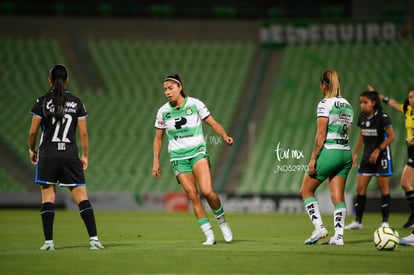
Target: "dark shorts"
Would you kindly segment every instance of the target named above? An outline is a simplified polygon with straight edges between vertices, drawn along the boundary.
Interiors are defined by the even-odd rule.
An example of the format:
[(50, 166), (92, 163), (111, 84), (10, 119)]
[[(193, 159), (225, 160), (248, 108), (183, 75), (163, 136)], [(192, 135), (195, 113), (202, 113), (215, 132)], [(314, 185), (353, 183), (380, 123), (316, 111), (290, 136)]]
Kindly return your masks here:
[(39, 184), (56, 184), (59, 182), (59, 186), (85, 186), (86, 184), (83, 170), (81, 161), (78, 159), (68, 159), (46, 158), (40, 158), (37, 164), (36, 169), (35, 182)]
[(409, 145), (408, 147), (407, 145), (407, 150), (408, 160), (406, 164), (411, 167), (414, 168), (414, 145)]
[(367, 156), (363, 157), (360, 163), (360, 165), (358, 169), (358, 175), (367, 176), (392, 176), (393, 174), (393, 167), (392, 162), (391, 155), (390, 151), (385, 150), (380, 153), (376, 163), (369, 163), (369, 156)]

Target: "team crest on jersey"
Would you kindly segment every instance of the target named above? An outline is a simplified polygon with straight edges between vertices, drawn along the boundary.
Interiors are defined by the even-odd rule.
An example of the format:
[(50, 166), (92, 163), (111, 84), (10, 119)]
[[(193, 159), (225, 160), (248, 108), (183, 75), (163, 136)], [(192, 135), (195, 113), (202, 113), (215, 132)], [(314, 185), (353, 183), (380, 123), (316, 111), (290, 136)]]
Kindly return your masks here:
[(365, 127), (370, 127), (370, 121), (366, 121), (365, 125), (367, 126)]
[(193, 113), (191, 107), (187, 107), (186, 109), (186, 113), (187, 115), (191, 115)]

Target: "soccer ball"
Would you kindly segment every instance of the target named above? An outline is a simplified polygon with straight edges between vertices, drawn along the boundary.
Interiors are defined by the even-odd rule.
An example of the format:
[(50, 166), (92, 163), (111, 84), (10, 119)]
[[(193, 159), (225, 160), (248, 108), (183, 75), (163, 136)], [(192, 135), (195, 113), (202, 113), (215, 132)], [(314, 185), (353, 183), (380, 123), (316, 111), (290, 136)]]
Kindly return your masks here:
[(374, 232), (374, 244), (377, 249), (380, 250), (392, 251), (396, 249), (399, 243), (399, 235), (397, 231), (393, 228), (389, 227), (378, 227)]

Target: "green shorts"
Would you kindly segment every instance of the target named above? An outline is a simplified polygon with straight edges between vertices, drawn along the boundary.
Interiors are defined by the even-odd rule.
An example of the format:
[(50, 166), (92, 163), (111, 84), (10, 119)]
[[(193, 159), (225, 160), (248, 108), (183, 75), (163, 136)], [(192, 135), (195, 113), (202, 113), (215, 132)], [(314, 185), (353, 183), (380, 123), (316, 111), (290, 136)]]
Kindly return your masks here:
[(195, 157), (187, 159), (177, 160), (171, 161), (171, 166), (176, 177), (180, 174), (183, 173), (188, 173), (192, 174), (193, 172), (193, 168), (196, 162), (203, 158), (207, 159), (209, 166), (210, 164), (210, 159), (208, 155), (206, 154), (199, 154), (195, 156)]
[(336, 176), (340, 176), (346, 179), (352, 167), (352, 154), (350, 150), (346, 150), (330, 149), (323, 148), (317, 159), (316, 164), (316, 169), (317, 173), (316, 178), (322, 181), (328, 178), (332, 178)]

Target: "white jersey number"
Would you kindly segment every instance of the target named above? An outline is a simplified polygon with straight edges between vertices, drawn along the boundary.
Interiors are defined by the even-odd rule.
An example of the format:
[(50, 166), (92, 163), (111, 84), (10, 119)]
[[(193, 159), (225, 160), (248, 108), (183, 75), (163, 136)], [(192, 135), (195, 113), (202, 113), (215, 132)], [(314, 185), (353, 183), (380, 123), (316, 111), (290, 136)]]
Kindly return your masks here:
[[(52, 123), (53, 124), (57, 123), (56, 124), (55, 130), (52, 138), (52, 142), (59, 142), (70, 143), (70, 141), (67, 136), (68, 133), (72, 122), (72, 116), (68, 115), (70, 114), (65, 114), (63, 118), (62, 119), (62, 124), (61, 121), (56, 121), (56, 120), (53, 116)], [(61, 137), (58, 137), (59, 131), (60, 133), (60, 128), (63, 124), (64, 128), (64, 130)]]

